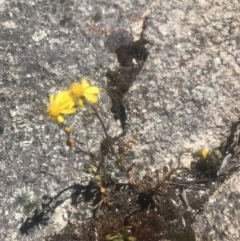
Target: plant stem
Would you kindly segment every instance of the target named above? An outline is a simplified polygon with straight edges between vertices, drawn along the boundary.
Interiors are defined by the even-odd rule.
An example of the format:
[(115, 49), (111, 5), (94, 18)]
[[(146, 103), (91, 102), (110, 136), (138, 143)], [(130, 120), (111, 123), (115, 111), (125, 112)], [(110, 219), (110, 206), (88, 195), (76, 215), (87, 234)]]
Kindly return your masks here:
[(113, 148), (111, 140), (108, 134), (105, 126), (103, 121), (98, 112), (95, 106), (93, 105), (91, 105), (92, 108), (96, 116), (99, 120), (103, 129), (107, 140), (110, 148), (111, 149), (111, 153), (116, 157), (117, 161), (118, 162), (116, 162), (119, 167), (123, 169), (126, 174), (128, 175), (127, 171), (124, 165), (122, 160), (119, 155), (115, 152), (114, 148)]

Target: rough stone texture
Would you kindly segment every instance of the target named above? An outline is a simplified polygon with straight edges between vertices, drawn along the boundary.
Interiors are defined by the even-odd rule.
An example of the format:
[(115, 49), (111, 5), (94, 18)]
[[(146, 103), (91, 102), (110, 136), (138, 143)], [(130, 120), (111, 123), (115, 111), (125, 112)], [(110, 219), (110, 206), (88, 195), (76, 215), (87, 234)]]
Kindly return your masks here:
[[(1, 180), (1, 214), (0, 223), (1, 229), (0, 240), (41, 240), (45, 232), (36, 229), (26, 237), (19, 234), (19, 229), (22, 223), (42, 201), (41, 197), (46, 194), (52, 196), (74, 183), (87, 183), (90, 177), (82, 172), (83, 165), (89, 162), (89, 156), (81, 154), (76, 155), (66, 144), (66, 135), (57, 125), (49, 120), (46, 115), (46, 108), (49, 93), (54, 93), (67, 87), (72, 81), (76, 81), (85, 75), (90, 78), (92, 84), (96, 84), (102, 88), (99, 108), (106, 125), (110, 128), (109, 133), (114, 136), (121, 133), (120, 124), (115, 121), (110, 113), (110, 100), (106, 93), (106, 76), (107, 69), (115, 68), (117, 61), (115, 54), (109, 53), (105, 46), (106, 37), (115, 30), (123, 29), (132, 33), (134, 39), (138, 38), (142, 28), (142, 19), (137, 19), (135, 15), (141, 15), (146, 11), (144, 2), (138, 1), (117, 1), (113, 3), (109, 1), (79, 1), (75, 0), (65, 1), (54, 1), (20, 0), (18, 1), (0, 1), (1, 38), (0, 55), (1, 60), (0, 95), (0, 118), (1, 134), (0, 138)], [(90, 109), (86, 108), (73, 117), (66, 117), (67, 123), (73, 127), (73, 137), (82, 150), (98, 151), (100, 142), (103, 138), (103, 131), (97, 120)], [(84, 209), (85, 217), (89, 217), (89, 211)], [(66, 216), (63, 211), (63, 224)], [(62, 225), (55, 225), (58, 229)]]
[[(240, 84), (239, 80), (240, 68), (239, 10), (240, 5), (238, 1), (195, 1), (181, 0), (147, 1), (143, 0), (127, 1), (85, 1), (71, 0), (67, 1), (49, 0), (0, 0), (0, 60), (0, 155), (1, 191), (0, 240), (42, 240), (44, 231), (36, 229), (27, 236), (23, 236), (18, 232), (22, 222), (42, 202), (41, 197), (46, 194), (53, 195), (74, 183), (86, 183), (90, 177), (82, 172), (83, 164), (90, 162), (87, 155), (77, 155), (67, 147), (65, 133), (45, 116), (45, 111), (49, 94), (65, 88), (72, 82), (83, 76), (90, 77), (91, 83), (101, 86), (100, 104), (101, 114), (110, 130), (111, 135), (121, 134), (120, 124), (114, 120), (110, 111), (111, 102), (106, 92), (107, 80), (105, 76), (108, 69), (114, 69), (118, 66), (116, 55), (109, 52), (105, 45), (109, 35), (115, 31), (125, 30), (132, 34), (132, 39), (137, 40), (142, 30), (143, 16), (149, 16), (144, 36), (150, 42), (147, 46), (149, 55), (141, 72), (127, 95), (124, 102), (128, 115), (125, 140), (133, 144), (127, 155), (127, 163), (138, 162), (136, 173), (142, 175), (147, 171), (160, 168), (171, 160), (175, 161), (176, 152), (190, 148), (192, 152), (204, 146), (215, 147), (225, 138), (230, 123), (239, 116), (240, 96)], [(73, 136), (82, 149), (97, 153), (99, 144), (103, 137), (103, 131), (90, 109), (86, 108), (73, 117), (69, 116), (66, 121), (74, 128)], [(238, 213), (237, 202), (225, 212), (234, 214), (225, 223), (235, 222), (226, 233), (223, 240), (236, 240), (231, 233), (236, 223)], [(203, 230), (213, 230), (212, 237), (217, 241), (218, 233), (211, 219), (218, 216), (213, 211), (213, 216), (207, 215), (208, 222), (204, 222)], [(234, 182), (239, 181), (235, 173), (232, 179), (230, 193), (239, 193)], [(63, 220), (67, 218), (66, 211), (71, 208), (67, 203), (63, 208)], [(219, 193), (215, 200), (221, 200), (223, 193)], [(239, 237), (239, 230), (235, 230), (234, 237)], [(84, 216), (89, 217), (90, 213), (86, 211)], [(186, 157), (186, 163), (192, 160)]]
[(239, 72), (239, 48), (239, 15), (234, 10), (239, 5), (237, 1), (233, 5), (223, 1), (216, 4), (212, 1), (183, 2), (179, 1), (161, 1), (160, 6), (157, 2), (153, 3), (151, 13), (144, 36), (149, 42), (149, 56), (135, 83), (126, 96), (126, 104), (129, 114), (129, 122), (128, 133), (136, 133), (132, 150), (135, 154), (134, 160), (140, 160), (144, 156), (146, 165), (160, 164), (175, 158), (176, 153), (188, 148), (195, 150), (205, 147), (217, 147), (226, 135), (227, 125), (239, 116), (240, 91)]
[(194, 228), (196, 235), (196, 241), (202, 241), (206, 237), (213, 241), (228, 240), (239, 240), (240, 238), (239, 228), (240, 212), (240, 205), (239, 201), (240, 193), (239, 189), (240, 179), (239, 170), (236, 174), (231, 177), (222, 185), (218, 189), (210, 198), (208, 203), (201, 214), (196, 216), (196, 220), (192, 227)]

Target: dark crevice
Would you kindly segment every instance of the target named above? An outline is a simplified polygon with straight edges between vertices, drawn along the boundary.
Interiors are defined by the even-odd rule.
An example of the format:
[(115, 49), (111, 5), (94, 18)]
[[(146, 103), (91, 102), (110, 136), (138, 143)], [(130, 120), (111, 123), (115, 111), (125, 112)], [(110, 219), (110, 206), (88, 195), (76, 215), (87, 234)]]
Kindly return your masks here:
[[(149, 42), (143, 38), (143, 33), (147, 19), (145, 19), (140, 39), (129, 44), (117, 46), (115, 45), (115, 51), (120, 66), (114, 71), (110, 70), (107, 72), (106, 76), (109, 80), (107, 90), (112, 102), (111, 111), (114, 115), (115, 120), (120, 120), (122, 129), (124, 130), (126, 126), (127, 114), (123, 103), (123, 99), (125, 95), (128, 91), (131, 86), (142, 68), (148, 56), (148, 52), (145, 45)], [(120, 31), (120, 34), (112, 33), (114, 34), (110, 35), (106, 43), (107, 44), (113, 43), (110, 46), (120, 42), (119, 37), (122, 40), (121, 43), (125, 43), (122, 39), (125, 36), (129, 39), (129, 36), (125, 34), (123, 37), (121, 34), (126, 32)]]
[(0, 126), (0, 134), (1, 136), (4, 132), (4, 127)]

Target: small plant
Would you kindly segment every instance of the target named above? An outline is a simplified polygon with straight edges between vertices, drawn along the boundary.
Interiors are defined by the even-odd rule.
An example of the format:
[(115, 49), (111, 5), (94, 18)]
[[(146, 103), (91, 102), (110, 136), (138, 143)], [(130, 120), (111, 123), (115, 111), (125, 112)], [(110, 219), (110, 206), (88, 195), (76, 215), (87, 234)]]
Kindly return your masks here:
[[(165, 230), (169, 226), (162, 221), (157, 225), (155, 221), (148, 223), (149, 227), (146, 227), (145, 234), (140, 234), (143, 228), (141, 222), (145, 223), (147, 219), (144, 215), (144, 211), (149, 210), (153, 210), (154, 207), (160, 210), (161, 215), (165, 215), (171, 222), (174, 219), (175, 215), (172, 209), (174, 208), (166, 196), (171, 188), (177, 188), (181, 186), (171, 181), (173, 174), (177, 172), (180, 168), (181, 158), (184, 152), (181, 152), (177, 158), (178, 163), (176, 167), (171, 162), (169, 166), (164, 166), (162, 172), (157, 169), (155, 178), (145, 177), (141, 180), (136, 180), (133, 175), (135, 164), (133, 163), (127, 166), (125, 159), (126, 151), (129, 147), (129, 143), (126, 144), (121, 142), (116, 138), (109, 135), (103, 120), (95, 104), (98, 102), (99, 87), (95, 86), (91, 86), (85, 77), (79, 82), (75, 82), (70, 85), (69, 89), (58, 93), (55, 97), (52, 93), (50, 96), (50, 103), (47, 109), (47, 113), (50, 118), (61, 123), (67, 137), (67, 145), (71, 147), (75, 146), (75, 152), (88, 154), (93, 163), (84, 165), (83, 171), (92, 176), (89, 188), (93, 190), (93, 192), (82, 191), (81, 187), (78, 191), (76, 188), (76, 196), (87, 192), (91, 197), (96, 208), (94, 211), (96, 213), (99, 208), (108, 210), (113, 209), (121, 209), (124, 202), (129, 203), (129, 199), (125, 200), (121, 200), (121, 195), (116, 183), (111, 179), (105, 164), (105, 160), (107, 156), (111, 156), (116, 167), (127, 177), (129, 182), (124, 186), (128, 189), (122, 192), (125, 196), (134, 194), (136, 200), (128, 207), (123, 207), (126, 216), (124, 221), (113, 215), (111, 220), (105, 220), (109, 224), (105, 227), (98, 228), (98, 232), (103, 236), (101, 240), (110, 241), (136, 241), (138, 236), (144, 235), (159, 236), (163, 235), (157, 226)], [(89, 101), (89, 106), (98, 120), (104, 132), (104, 136), (101, 143), (99, 156), (97, 157), (92, 153), (84, 151), (75, 144), (74, 140), (71, 136), (72, 131), (70, 126), (64, 124), (64, 120), (63, 116), (69, 114), (73, 114), (84, 106)], [(202, 149), (200, 153), (202, 158), (206, 158), (208, 152)], [(134, 221), (137, 213), (142, 222)], [(136, 211), (131, 209), (131, 205), (137, 205)], [(120, 183), (119, 188), (125, 187)], [(149, 215), (155, 216), (151, 211)], [(171, 211), (167, 210), (172, 206)], [(88, 196), (85, 200), (89, 200)], [(154, 229), (151, 230), (153, 224)]]
[[(89, 104), (97, 103), (98, 99), (97, 95), (100, 91), (97, 86), (91, 86), (88, 82), (86, 78), (82, 78), (79, 82), (75, 82), (71, 84), (68, 90), (60, 91), (55, 98), (54, 94), (50, 94), (50, 102), (47, 108), (47, 113), (50, 118), (61, 123), (64, 123), (63, 115), (66, 115), (75, 113), (78, 107), (83, 107), (86, 101), (91, 103)], [(118, 168), (126, 174), (130, 181), (134, 183), (134, 179), (132, 178), (131, 173), (133, 166), (132, 164), (129, 168), (125, 168), (124, 159), (124, 153), (123, 148), (119, 148), (118, 154), (114, 149), (112, 139), (108, 134), (104, 122), (101, 117), (94, 105), (90, 105), (95, 115), (98, 119), (104, 131), (107, 144), (109, 148), (111, 153), (115, 158), (115, 163)], [(101, 190), (104, 190), (103, 184), (101, 180), (104, 179), (100, 171), (104, 165), (104, 161), (102, 157), (101, 160), (98, 164), (97, 170), (93, 173), (95, 177), (99, 175), (101, 177), (97, 183)], [(74, 139), (72, 139), (70, 135), (71, 131), (70, 127), (64, 125), (64, 130), (67, 136), (67, 145), (71, 147), (74, 146)], [(89, 172), (90, 170), (85, 169), (86, 172)], [(81, 148), (76, 148), (79, 150)]]

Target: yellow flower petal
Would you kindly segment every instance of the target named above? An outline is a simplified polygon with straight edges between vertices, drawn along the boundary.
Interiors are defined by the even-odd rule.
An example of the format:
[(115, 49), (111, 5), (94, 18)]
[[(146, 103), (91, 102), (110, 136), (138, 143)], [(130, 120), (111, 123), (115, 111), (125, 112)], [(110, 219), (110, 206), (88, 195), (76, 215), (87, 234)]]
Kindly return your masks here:
[(70, 114), (75, 112), (77, 110), (74, 108), (70, 108), (68, 109), (64, 109), (59, 112), (62, 114)]
[(50, 94), (49, 99), (50, 97), (50, 104), (53, 104), (54, 102), (54, 94)]
[(72, 99), (65, 99), (64, 102), (58, 104), (58, 105), (61, 110), (66, 108), (69, 109), (67, 108), (72, 108), (74, 105), (74, 103)]
[(202, 157), (205, 159), (207, 156), (209, 152), (209, 149), (206, 148), (202, 150), (201, 153)]
[(98, 101), (98, 97), (92, 94), (86, 93), (84, 93), (84, 97), (89, 101), (95, 103)]
[(56, 98), (52, 93), (49, 97), (50, 101), (50, 103), (47, 108), (47, 113), (49, 117), (55, 120), (57, 120), (61, 123), (65, 122), (64, 121), (64, 119), (62, 115), (60, 114), (70, 114), (75, 112), (77, 110), (74, 108), (74, 101), (70, 95), (69, 91), (60, 91), (56, 96)]
[(58, 122), (63, 123), (64, 121), (64, 119), (60, 114), (57, 118)]
[(78, 101), (78, 105), (81, 107), (84, 107), (82, 99), (79, 99)]
[(89, 87), (84, 90), (84, 93), (95, 94), (99, 93), (99, 88), (95, 86), (91, 86), (93, 87)]
[(69, 92), (70, 91), (62, 91), (58, 93), (56, 97), (55, 102), (57, 104), (62, 102), (66, 99), (64, 98), (71, 98)]
[(82, 86), (84, 89), (89, 87), (90, 86), (86, 78), (82, 78), (81, 81)]

